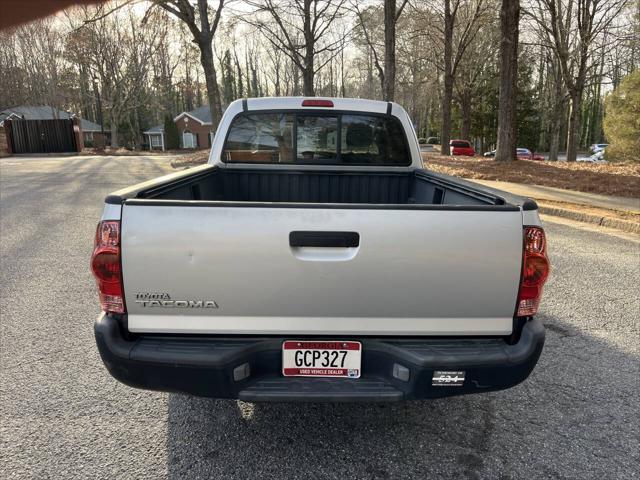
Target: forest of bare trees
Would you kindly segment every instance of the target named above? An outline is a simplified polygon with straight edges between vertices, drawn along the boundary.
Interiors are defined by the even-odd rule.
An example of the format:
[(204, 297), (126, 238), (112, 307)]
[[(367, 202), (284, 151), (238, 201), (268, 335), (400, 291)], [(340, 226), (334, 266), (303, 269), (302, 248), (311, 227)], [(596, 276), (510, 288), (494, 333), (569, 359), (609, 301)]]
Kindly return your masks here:
[[(112, 145), (140, 148), (144, 129), (162, 123), (164, 118), (208, 103), (215, 124), (228, 103), (237, 98), (286, 95), (359, 97), (397, 101), (412, 115), (419, 137), (436, 137), (446, 146), (450, 138), (469, 138), (480, 152), (509, 143), (548, 153), (553, 160), (564, 150), (571, 161), (578, 151), (604, 139), (605, 97), (620, 84), (623, 78), (640, 67), (640, 0), (384, 0), (363, 2), (352, 0), (125, 0), (74, 9), (0, 33), (0, 110), (15, 105), (49, 105), (103, 124), (111, 133)], [(500, 67), (508, 61), (513, 71)]]

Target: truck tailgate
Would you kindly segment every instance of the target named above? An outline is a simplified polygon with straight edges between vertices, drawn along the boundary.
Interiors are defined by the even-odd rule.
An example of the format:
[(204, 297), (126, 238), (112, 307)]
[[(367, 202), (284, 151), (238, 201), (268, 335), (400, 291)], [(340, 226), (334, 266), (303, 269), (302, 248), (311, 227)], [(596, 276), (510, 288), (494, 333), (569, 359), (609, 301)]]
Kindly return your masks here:
[[(500, 335), (511, 333), (522, 262), (522, 214), (517, 208), (495, 207), (480, 209), (293, 208), (186, 204), (173, 205), (136, 202), (122, 206), (122, 267), (129, 328), (132, 332), (349, 335)], [(305, 232), (318, 232), (319, 243), (315, 243)], [(304, 232), (293, 238), (291, 232)]]

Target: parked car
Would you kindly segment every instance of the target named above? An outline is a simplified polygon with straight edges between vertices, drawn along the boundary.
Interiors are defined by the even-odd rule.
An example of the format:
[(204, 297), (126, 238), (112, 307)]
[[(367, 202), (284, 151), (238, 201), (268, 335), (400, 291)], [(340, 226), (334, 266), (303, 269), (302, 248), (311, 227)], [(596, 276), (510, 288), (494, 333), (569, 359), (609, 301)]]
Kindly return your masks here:
[(609, 146), (609, 144), (604, 143), (600, 143), (598, 144), (594, 144), (590, 146), (590, 151), (595, 154), (599, 152), (604, 150), (605, 148)]
[[(517, 148), (517, 159), (535, 160), (542, 161), (546, 159), (539, 154), (533, 153), (528, 149), (524, 148)], [(496, 149), (483, 154), (484, 157), (495, 157), (496, 153)]]
[(363, 99), (247, 98), (230, 104), (224, 114), (210, 152), (209, 163), (116, 191), (108, 196), (96, 234), (91, 263), (103, 312), (95, 323), (95, 339), (106, 369), (121, 382), (139, 388), (249, 401), (387, 401), (441, 397), (508, 388), (525, 380), (538, 361), (544, 342), (544, 326), (535, 316), (549, 271), (545, 236), (534, 201), (422, 168), (420, 149), (408, 115), (398, 104)]
[(588, 157), (579, 157), (578, 156), (577, 161), (581, 162), (604, 163), (609, 163), (604, 159), (605, 153), (605, 149), (601, 149), (592, 155)]
[(544, 161), (545, 159), (544, 157), (538, 154), (533, 153), (532, 151), (526, 148), (517, 148), (516, 151), (517, 159), (522, 160), (529, 160)]
[(440, 147), (436, 145), (428, 144), (421, 144), (420, 147), (421, 152), (426, 153), (439, 153), (440, 149)]
[(451, 155), (466, 156), (475, 156), (475, 151), (473, 147), (469, 141), (465, 140), (451, 140), (449, 146), (450, 144), (450, 149)]

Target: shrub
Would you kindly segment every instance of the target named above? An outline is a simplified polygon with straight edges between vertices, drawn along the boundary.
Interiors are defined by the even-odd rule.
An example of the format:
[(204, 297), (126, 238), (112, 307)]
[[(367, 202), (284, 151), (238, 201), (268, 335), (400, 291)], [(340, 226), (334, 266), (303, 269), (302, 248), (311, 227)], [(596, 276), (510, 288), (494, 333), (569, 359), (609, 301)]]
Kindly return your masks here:
[(612, 160), (629, 160), (640, 161), (640, 70), (636, 70), (625, 77), (618, 87), (606, 98), (605, 105), (604, 131), (610, 145), (606, 150), (606, 158)]

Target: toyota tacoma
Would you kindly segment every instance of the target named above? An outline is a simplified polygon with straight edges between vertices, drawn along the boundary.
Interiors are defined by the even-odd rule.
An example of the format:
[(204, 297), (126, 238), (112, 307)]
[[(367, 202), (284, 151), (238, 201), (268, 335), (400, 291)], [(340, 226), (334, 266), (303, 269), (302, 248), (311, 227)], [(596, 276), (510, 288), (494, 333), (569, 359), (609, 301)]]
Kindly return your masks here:
[(108, 194), (102, 218), (98, 225), (91, 262), (103, 311), (94, 325), (97, 346), (108, 372), (121, 382), (138, 388), (249, 401), (388, 401), (431, 398), (505, 389), (525, 380), (536, 365), (544, 344), (544, 327), (535, 316), (549, 271), (545, 236), (534, 201), (424, 169), (417, 138), (408, 114), (396, 103), (338, 98), (260, 98), (239, 100), (229, 105), (217, 130), (208, 163)]

